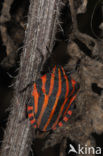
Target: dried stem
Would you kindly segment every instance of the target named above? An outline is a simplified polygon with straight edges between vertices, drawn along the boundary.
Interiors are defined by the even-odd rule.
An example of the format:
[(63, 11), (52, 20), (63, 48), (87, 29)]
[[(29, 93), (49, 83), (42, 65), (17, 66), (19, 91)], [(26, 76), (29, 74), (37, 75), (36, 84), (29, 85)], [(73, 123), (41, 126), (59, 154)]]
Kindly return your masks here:
[[(27, 87), (27, 86), (31, 81), (35, 81), (39, 71), (47, 57), (47, 52), (46, 47), (50, 48), (50, 52), (52, 51), (53, 43), (55, 35), (56, 28), (61, 2), (60, 0), (35, 0), (31, 0), (30, 5), (29, 11), (27, 28), (26, 33), (24, 49), (21, 57), (19, 74), (16, 81), (15, 90), (14, 96), (12, 102), (12, 107), (4, 137), (1, 153), (1, 156), (7, 156), (5, 155), (12, 156), (27, 156), (29, 153), (32, 140), (30, 128), (30, 124), (29, 124), (28, 120), (22, 121), (25, 117), (25, 107), (27, 103), (27, 101), (31, 94), (31, 87)], [(25, 88), (26, 88), (23, 92), (19, 92)], [(44, 58), (43, 60), (42, 58), (42, 54)]]

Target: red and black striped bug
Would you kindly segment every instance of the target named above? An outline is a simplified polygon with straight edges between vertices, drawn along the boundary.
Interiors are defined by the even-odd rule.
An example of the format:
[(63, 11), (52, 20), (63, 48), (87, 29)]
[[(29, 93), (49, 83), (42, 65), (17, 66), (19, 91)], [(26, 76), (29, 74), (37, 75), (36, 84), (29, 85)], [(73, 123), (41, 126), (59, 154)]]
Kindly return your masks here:
[(35, 127), (33, 128), (38, 128), (42, 131), (47, 131), (52, 129), (53, 130), (57, 128), (58, 127), (60, 127), (68, 120), (72, 113), (72, 104), (76, 97), (77, 92), (79, 88), (79, 84), (71, 78), (71, 75), (67, 76), (62, 66), (55, 66), (52, 70), (52, 72), (50, 72), (44, 75), (33, 84), (33, 90), (31, 99), (27, 106), (28, 117), (29, 117), (31, 124)]

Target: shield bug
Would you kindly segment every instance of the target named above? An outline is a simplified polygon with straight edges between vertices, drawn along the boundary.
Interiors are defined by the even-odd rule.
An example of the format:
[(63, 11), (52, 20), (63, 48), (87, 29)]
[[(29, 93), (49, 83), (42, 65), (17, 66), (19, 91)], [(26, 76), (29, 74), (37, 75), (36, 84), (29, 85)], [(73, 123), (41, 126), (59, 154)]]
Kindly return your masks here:
[(47, 131), (52, 129), (53, 130), (57, 128), (57, 127), (61, 127), (65, 122), (67, 122), (72, 113), (72, 104), (76, 97), (78, 89), (79, 89), (79, 83), (72, 79), (70, 75), (68, 76), (65, 72), (62, 66), (55, 66), (52, 70), (52, 71), (42, 76), (33, 84), (33, 88), (32, 95), (31, 99), (27, 106), (27, 110), (29, 119), (30, 119), (30, 123), (35, 127), (33, 128), (38, 128), (42, 131)]

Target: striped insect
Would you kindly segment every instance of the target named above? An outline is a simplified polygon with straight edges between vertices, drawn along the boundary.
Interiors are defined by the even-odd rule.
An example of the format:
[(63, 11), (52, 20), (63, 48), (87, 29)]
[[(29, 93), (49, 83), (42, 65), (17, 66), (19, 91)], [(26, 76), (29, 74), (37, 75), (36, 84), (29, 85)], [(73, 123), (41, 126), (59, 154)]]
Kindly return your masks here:
[(42, 131), (47, 131), (52, 129), (53, 130), (57, 128), (57, 127), (61, 127), (65, 122), (67, 122), (72, 113), (72, 104), (76, 97), (77, 92), (79, 88), (79, 84), (71, 78), (71, 75), (67, 76), (62, 66), (55, 66), (50, 73), (48, 73), (44, 75), (33, 84), (33, 90), (31, 99), (27, 106), (28, 117), (29, 117), (31, 124), (35, 127), (33, 128), (38, 128)]

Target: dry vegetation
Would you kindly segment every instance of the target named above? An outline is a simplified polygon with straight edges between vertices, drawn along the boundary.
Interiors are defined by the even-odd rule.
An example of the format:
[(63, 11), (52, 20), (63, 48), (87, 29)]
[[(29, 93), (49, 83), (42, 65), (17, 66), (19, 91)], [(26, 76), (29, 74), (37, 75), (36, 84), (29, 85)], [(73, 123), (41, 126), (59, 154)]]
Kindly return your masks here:
[[(30, 155), (41, 156), (45, 155), (54, 156), (67, 156), (68, 146), (71, 142), (75, 145), (79, 144), (83, 145), (94, 146), (98, 145), (103, 147), (103, 22), (103, 11), (102, 0), (44, 0), (31, 0), (29, 3), (29, 0), (3, 0), (0, 6), (0, 84), (0, 135), (1, 145), (0, 156), (26, 156)], [(74, 104), (75, 106), (72, 117), (70, 119), (67, 124), (53, 132), (42, 133), (31, 128), (28, 120), (26, 117), (26, 105), (31, 95), (32, 87), (27, 85), (34, 81), (40, 76), (40, 72), (44, 73), (51, 69), (55, 64), (59, 64), (64, 66), (65, 70), (71, 72), (72, 77), (80, 83), (80, 90)]]

